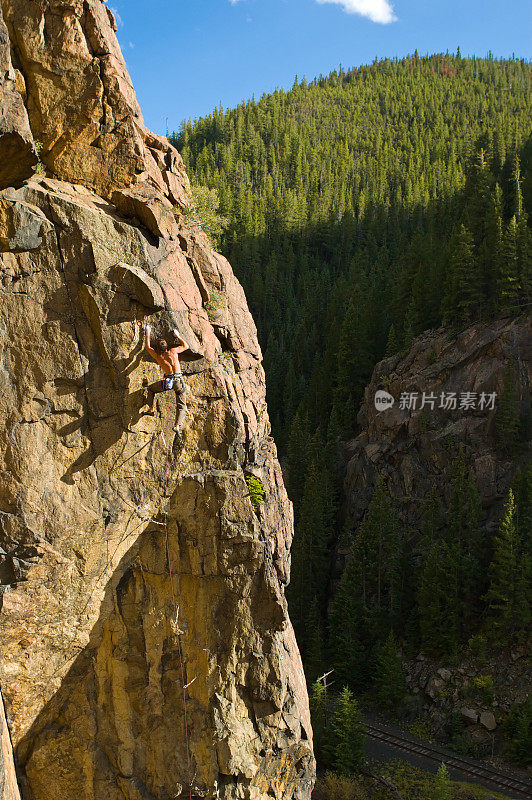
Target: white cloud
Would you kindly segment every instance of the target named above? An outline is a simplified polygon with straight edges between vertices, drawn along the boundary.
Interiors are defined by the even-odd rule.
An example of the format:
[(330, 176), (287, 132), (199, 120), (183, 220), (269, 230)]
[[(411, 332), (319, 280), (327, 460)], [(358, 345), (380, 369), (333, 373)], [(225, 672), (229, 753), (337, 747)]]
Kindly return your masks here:
[[(374, 22), (385, 24), (393, 22), (397, 20), (393, 7), (388, 0), (317, 0), (318, 3), (335, 3), (341, 5), (346, 12), (360, 15), (368, 18)], [(231, 0), (232, 3), (238, 0)]]
[(109, 8), (115, 18), (118, 27), (123, 27), (123, 21), (118, 11), (115, 7), (111, 6), (109, 6)]

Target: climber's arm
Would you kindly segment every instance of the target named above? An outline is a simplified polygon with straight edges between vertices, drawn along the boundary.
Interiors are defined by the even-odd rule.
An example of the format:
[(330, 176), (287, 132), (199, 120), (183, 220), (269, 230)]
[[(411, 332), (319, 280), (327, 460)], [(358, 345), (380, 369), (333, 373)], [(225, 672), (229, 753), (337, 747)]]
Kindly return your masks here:
[(176, 328), (172, 331), (176, 338), (178, 342), (177, 346), (171, 349), (176, 349), (178, 353), (181, 353), (190, 348), (189, 347), (185, 340), (181, 337)]
[(145, 327), (145, 342), (144, 346), (146, 351), (157, 361), (157, 354), (155, 350), (151, 346), (151, 326), (147, 324)]

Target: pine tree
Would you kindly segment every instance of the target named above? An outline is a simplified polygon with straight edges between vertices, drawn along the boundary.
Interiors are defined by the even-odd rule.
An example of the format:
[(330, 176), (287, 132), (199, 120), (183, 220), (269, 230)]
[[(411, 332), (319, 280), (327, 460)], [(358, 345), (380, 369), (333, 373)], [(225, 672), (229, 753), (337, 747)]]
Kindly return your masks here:
[(408, 305), (404, 320), (403, 335), (403, 347), (405, 348), (409, 347), (412, 341), (418, 332), (420, 327), (417, 316), (415, 304), (412, 299)]
[(515, 453), (518, 444), (519, 422), (519, 407), (516, 390), (516, 378), (515, 371), (511, 365), (506, 369), (502, 392), (498, 400), (495, 418), (495, 428), (497, 443), (501, 452), (507, 455)]
[[(524, 212), (518, 222), (516, 235), (518, 270), (518, 275), (517, 282), (521, 290), (520, 300), (522, 300), (520, 305), (527, 309), (528, 305), (532, 300), (532, 232), (527, 221), (527, 216)], [(519, 313), (520, 307), (510, 309), (515, 313)]]
[(389, 331), (385, 354), (385, 357), (389, 357), (396, 354), (400, 350), (399, 341), (395, 329), (394, 325), (392, 324)]
[(393, 624), (399, 614), (401, 602), (401, 590), (399, 577), (402, 547), (399, 525), (394, 505), (381, 478), (378, 483), (366, 517), (362, 523), (357, 534), (362, 584), (360, 588), (362, 601), (369, 623), (374, 630), (374, 636), (382, 633)]
[(406, 687), (405, 680), (405, 675), (394, 635), (391, 631), (388, 638), (378, 649), (376, 661), (375, 682), (377, 697), (381, 705), (386, 708), (395, 708), (400, 704), (404, 697)]
[(442, 302), (442, 312), (445, 323), (455, 321), (463, 324), (471, 321), (478, 316), (476, 312), (482, 308), (483, 302), (483, 279), (476, 261), (474, 251), (474, 242), (471, 232), (462, 224), (451, 242), (449, 263), (444, 298)]
[(499, 272), (497, 280), (498, 304), (499, 311), (506, 312), (510, 310), (518, 304), (518, 298), (520, 290), (520, 271), (518, 237), (518, 226), (515, 214), (510, 220), (502, 238)]
[(322, 682), (317, 680), (312, 683), (309, 699), (309, 703), (311, 718), (314, 740), (314, 751), (319, 768), (327, 765), (323, 761), (326, 757), (326, 746), (328, 731), (328, 707), (329, 701), (326, 687)]
[(335, 395), (335, 405), (341, 410), (342, 427), (346, 432), (353, 429), (365, 386), (371, 376), (372, 352), (369, 325), (369, 308), (364, 298), (364, 291), (361, 286), (356, 288), (348, 307), (342, 325), (338, 350)]
[(489, 316), (493, 317), (501, 312), (500, 298), (506, 290), (507, 282), (503, 275), (504, 271), (503, 256), (503, 223), (502, 219), (503, 209), (503, 199), (502, 190), (497, 182), (492, 193), (491, 203), (486, 216), (486, 236), (479, 248), (479, 256), (484, 268), (485, 291), (487, 299), (487, 308)]
[(423, 509), (421, 525), (422, 546), (427, 553), (433, 542), (437, 539), (441, 525), (442, 503), (440, 493), (433, 487), (428, 494)]
[(523, 205), (522, 180), (519, 154), (515, 151), (512, 161), (512, 187), (511, 198), (513, 215), (515, 216), (518, 222), (522, 217), (524, 212)]
[(482, 137), (477, 143), (476, 150), (470, 157), (467, 168), (466, 185), (464, 191), (464, 197), (465, 201), (463, 219), (466, 226), (471, 231), (475, 248), (481, 246), (486, 237), (486, 224), (492, 204), (492, 194), (494, 179), (489, 168), (486, 137)]
[(421, 642), (423, 651), (433, 655), (450, 654), (455, 652), (458, 645), (458, 602), (457, 565), (452, 552), (445, 542), (441, 543), (435, 542), (427, 554), (421, 574), (418, 596)]
[(185, 224), (192, 229), (201, 228), (209, 238), (213, 247), (218, 248), (220, 244), (223, 231), (229, 221), (219, 213), (219, 197), (216, 189), (205, 186), (197, 185), (191, 187), (192, 201), (191, 209), (185, 215)]
[(504, 513), (495, 542), (494, 556), (489, 570), (490, 584), (487, 595), (492, 623), (502, 641), (508, 641), (514, 636), (524, 635), (530, 623), (530, 553), (524, 552), (517, 524), (517, 510), (513, 491), (510, 489)]
[(401, 534), (394, 506), (381, 480), (370, 503), (367, 515), (358, 528), (353, 545), (332, 606), (329, 622), (330, 651), (334, 666), (340, 680), (357, 689), (365, 688), (370, 683), (372, 666), (368, 658), (376, 643), (382, 639), (399, 618), (402, 599), (402, 586), (400, 578), (403, 548)]
[(308, 461), (310, 432), (307, 418), (304, 411), (301, 407), (294, 416), (289, 437), (287, 451), (287, 488), (289, 496), (294, 505), (294, 512), (298, 514), (303, 496)]
[(305, 634), (300, 646), (304, 645), (303, 650), (305, 673), (308, 682), (313, 683), (323, 672), (324, 657), (323, 636), (323, 622), (317, 598), (314, 596), (308, 611)]
[(459, 637), (465, 641), (472, 624), (480, 612), (479, 600), (486, 589), (484, 582), (485, 568), (484, 558), (485, 546), (480, 524), (481, 514), (481, 506), (480, 499), (474, 478), (466, 463), (463, 448), (460, 448), (458, 455), (453, 461), (449, 473), (449, 503), (446, 517), (447, 527), (447, 542), (456, 565), (457, 607), (459, 626)]
[(511, 709), (506, 721), (505, 726), (510, 739), (507, 749), (507, 753), (510, 760), (524, 768), (528, 767), (532, 762), (532, 698), (528, 697), (526, 701), (520, 706), (516, 705)]
[(298, 636), (301, 640), (303, 653), (305, 653), (306, 622), (308, 611), (315, 597), (320, 609), (324, 606), (326, 583), (324, 579), (328, 568), (327, 548), (333, 529), (335, 507), (334, 503), (335, 499), (330, 477), (325, 464), (323, 443), (318, 431), (309, 443), (308, 464), (298, 522), (296, 526), (292, 550), (292, 578), (287, 594), (292, 620)]
[(332, 767), (337, 774), (347, 776), (355, 774), (362, 764), (365, 738), (364, 728), (357, 702), (350, 690), (346, 687), (342, 692), (338, 700), (331, 725), (330, 744)]
[(329, 621), (329, 650), (337, 679), (357, 689), (366, 688), (370, 679), (370, 669), (367, 656), (367, 647), (361, 639), (361, 630), (363, 626), (364, 612), (359, 590), (361, 578), (358, 549), (359, 545), (355, 542), (352, 549), (351, 555), (343, 574), (336, 594), (333, 600)]
[(532, 461), (530, 460), (523, 468), (518, 470), (514, 476), (513, 484), (517, 508), (518, 512), (517, 516), (518, 530), (522, 543), (523, 548), (525, 552), (532, 552)]
[(435, 779), (434, 800), (453, 800), (453, 791), (449, 773), (445, 764), (443, 762), (439, 768)]

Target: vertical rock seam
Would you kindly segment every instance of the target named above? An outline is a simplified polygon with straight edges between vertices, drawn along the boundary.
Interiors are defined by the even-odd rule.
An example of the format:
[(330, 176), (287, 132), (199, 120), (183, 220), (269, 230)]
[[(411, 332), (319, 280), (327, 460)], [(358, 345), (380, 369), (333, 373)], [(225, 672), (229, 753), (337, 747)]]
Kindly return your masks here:
[[(0, 682), (8, 728), (1, 716), (0, 800), (17, 800), (10, 749), (12, 744), (22, 800), (167, 800), (180, 797), (309, 800), (313, 782), (314, 762), (306, 685), (283, 591), (288, 581), (293, 522), (267, 414), (262, 357), (243, 291), (226, 260), (211, 249), (204, 234), (185, 225), (190, 190), (181, 158), (167, 140), (146, 130), (115, 35), (113, 17), (101, 0), (0, 0), (0, 55), (4, 68), (0, 91), (17, 111), (8, 125), (0, 118), (0, 173), (0, 631)], [(144, 355), (141, 328), (146, 319), (158, 330), (176, 326), (202, 359), (186, 364), (188, 405), (184, 444), (175, 440), (173, 431), (174, 393), (159, 396), (156, 415), (146, 415), (147, 386), (160, 377), (158, 367)], [(256, 509), (249, 498), (246, 474), (258, 475), (266, 491), (263, 505)], [(169, 563), (172, 567), (176, 605), (172, 598)], [(215, 291), (216, 311), (208, 304)]]
[(5, 715), (2, 697), (0, 693), (0, 800), (20, 800), (20, 795), (17, 783), (11, 742), (6, 720)]

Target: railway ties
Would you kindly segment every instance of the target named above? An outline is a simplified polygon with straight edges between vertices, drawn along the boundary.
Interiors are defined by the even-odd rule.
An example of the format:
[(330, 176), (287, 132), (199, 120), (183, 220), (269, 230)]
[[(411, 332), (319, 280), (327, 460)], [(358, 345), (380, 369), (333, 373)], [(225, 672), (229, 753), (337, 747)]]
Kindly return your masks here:
[(488, 788), (492, 788), (502, 792), (511, 792), (513, 796), (527, 800), (532, 800), (532, 781), (524, 777), (515, 776), (502, 770), (475, 762), (471, 759), (447, 752), (435, 746), (419, 743), (408, 737), (390, 732), (384, 728), (370, 723), (365, 723), (365, 727), (368, 737), (377, 740), (401, 750), (432, 761), (439, 764), (443, 762), (449, 768), (456, 770), (466, 776), (470, 776), (480, 783), (488, 784)]

